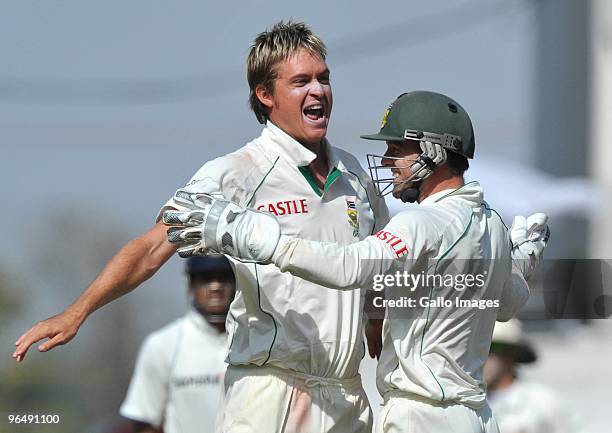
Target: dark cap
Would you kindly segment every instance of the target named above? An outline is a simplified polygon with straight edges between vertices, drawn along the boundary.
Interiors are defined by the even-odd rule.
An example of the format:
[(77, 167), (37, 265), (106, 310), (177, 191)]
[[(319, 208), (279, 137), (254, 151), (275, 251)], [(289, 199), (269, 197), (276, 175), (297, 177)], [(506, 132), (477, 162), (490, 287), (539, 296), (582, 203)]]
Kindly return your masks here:
[(507, 322), (496, 322), (492, 338), (492, 342), (490, 352), (501, 356), (510, 357), (515, 363), (531, 363), (536, 361), (537, 356), (530, 343), (523, 338), (522, 325), (518, 319), (513, 318)]
[(225, 272), (229, 273), (233, 273), (233, 269), (228, 259), (223, 255), (209, 255), (207, 256), (195, 256), (188, 259), (186, 263), (186, 272), (189, 274), (205, 273), (216, 272), (221, 273)]

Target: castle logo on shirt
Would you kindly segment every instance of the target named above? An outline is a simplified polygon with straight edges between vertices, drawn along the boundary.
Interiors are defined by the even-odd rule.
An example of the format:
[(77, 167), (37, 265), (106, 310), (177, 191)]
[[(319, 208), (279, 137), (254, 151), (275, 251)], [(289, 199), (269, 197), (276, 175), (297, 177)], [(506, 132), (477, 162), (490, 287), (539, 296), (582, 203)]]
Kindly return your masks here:
[(401, 238), (395, 235), (388, 231), (381, 230), (374, 235), (374, 236), (387, 244), (398, 258), (402, 257), (408, 253), (407, 247)]
[(359, 234), (359, 229), (358, 212), (356, 208), (355, 199), (346, 199), (347, 207), (348, 222), (353, 229), (353, 236), (358, 238)]
[(263, 204), (257, 206), (257, 210), (274, 214), (276, 216), (281, 216), (297, 214), (305, 214), (309, 212), (307, 204), (307, 200), (305, 199), (295, 199), (291, 200), (279, 201)]

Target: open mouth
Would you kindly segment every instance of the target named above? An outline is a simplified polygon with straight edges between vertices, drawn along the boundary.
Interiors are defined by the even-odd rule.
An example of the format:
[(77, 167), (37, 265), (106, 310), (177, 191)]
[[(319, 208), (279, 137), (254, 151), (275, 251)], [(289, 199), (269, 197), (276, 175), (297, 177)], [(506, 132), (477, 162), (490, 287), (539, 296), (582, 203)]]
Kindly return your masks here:
[(325, 117), (325, 110), (323, 105), (321, 104), (315, 104), (304, 108), (303, 112), (306, 117), (310, 120), (315, 121), (317, 121)]

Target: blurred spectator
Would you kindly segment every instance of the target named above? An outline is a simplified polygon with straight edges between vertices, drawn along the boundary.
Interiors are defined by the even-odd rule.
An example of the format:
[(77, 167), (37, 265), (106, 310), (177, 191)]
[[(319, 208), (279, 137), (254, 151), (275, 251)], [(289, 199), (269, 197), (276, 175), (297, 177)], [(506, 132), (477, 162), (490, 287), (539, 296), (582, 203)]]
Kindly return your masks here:
[(224, 360), (226, 349), (225, 319), (235, 291), (235, 278), (229, 261), (223, 256), (194, 257), (188, 260), (186, 269), (189, 281), (189, 292), (193, 307), (186, 315), (148, 336), (141, 347), (127, 395), (120, 409), (120, 414), (132, 421), (134, 432), (145, 433), (204, 433), (213, 431), (219, 399), (221, 394), (221, 385), (226, 366)]
[(554, 390), (546, 386), (528, 382), (521, 379), (518, 374), (518, 364), (527, 364), (535, 362), (537, 358), (536, 354), (531, 345), (522, 337), (522, 323), (517, 319), (513, 319), (507, 322), (497, 322), (494, 330), (490, 354), (484, 368), (484, 379), (487, 385), (487, 393), (490, 405), (499, 426), (500, 433), (575, 433), (584, 431), (579, 418), (567, 403), (556, 395)]

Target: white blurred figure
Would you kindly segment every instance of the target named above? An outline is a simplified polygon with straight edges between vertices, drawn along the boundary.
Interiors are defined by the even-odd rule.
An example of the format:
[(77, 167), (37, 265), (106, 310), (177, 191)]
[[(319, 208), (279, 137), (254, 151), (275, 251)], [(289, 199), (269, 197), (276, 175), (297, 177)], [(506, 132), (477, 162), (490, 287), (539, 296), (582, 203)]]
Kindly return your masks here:
[(221, 385), (226, 367), (224, 360), (227, 347), (227, 338), (225, 330), (225, 319), (235, 291), (235, 280), (233, 270), (228, 260), (223, 256), (210, 256), (189, 258), (186, 268), (192, 307), (187, 314), (148, 336), (141, 348), (126, 398), (120, 409), (121, 415), (132, 421), (133, 431), (139, 433), (212, 433), (217, 414), (221, 392)]
[(518, 378), (518, 365), (533, 363), (537, 358), (535, 351), (522, 335), (522, 324), (517, 318), (506, 322), (497, 322), (494, 330), (490, 354), (484, 368), (484, 379), (487, 385), (487, 396), (501, 433), (571, 433), (584, 432), (581, 421), (569, 404), (556, 395), (555, 390), (543, 385), (529, 382)]

